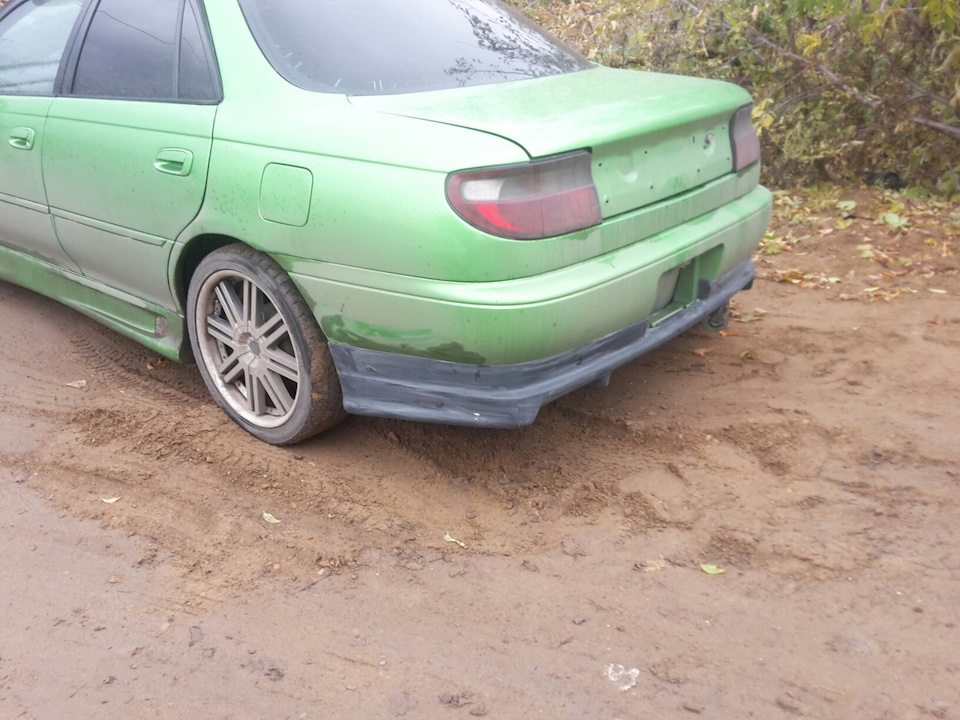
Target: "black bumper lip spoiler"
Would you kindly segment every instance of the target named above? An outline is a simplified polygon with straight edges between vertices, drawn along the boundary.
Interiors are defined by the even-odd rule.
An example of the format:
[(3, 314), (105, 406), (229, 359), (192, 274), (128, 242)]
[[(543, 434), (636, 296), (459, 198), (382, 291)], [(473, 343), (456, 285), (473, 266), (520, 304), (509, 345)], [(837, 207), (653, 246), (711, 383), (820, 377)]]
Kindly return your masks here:
[(755, 275), (755, 263), (748, 259), (713, 281), (702, 280), (696, 301), (652, 328), (646, 319), (585, 345), (547, 358), (521, 363), (484, 366), (444, 361), (360, 348), (332, 342), (330, 348), (340, 377), (345, 409), (354, 414), (457, 425), (494, 428), (516, 428), (532, 424), (543, 405), (578, 388), (590, 385), (606, 386), (612, 371), (683, 333), (724, 305), (739, 291), (751, 288)]

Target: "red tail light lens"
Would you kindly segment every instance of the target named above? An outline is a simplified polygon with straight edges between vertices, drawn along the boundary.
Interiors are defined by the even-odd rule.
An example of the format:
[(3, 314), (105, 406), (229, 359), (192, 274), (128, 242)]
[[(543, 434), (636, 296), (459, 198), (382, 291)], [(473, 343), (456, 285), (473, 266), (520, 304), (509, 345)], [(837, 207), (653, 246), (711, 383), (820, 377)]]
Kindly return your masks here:
[(733, 172), (739, 172), (760, 159), (760, 145), (758, 136), (752, 121), (752, 105), (747, 105), (740, 108), (735, 114), (730, 124), (731, 144), (733, 152)]
[(462, 172), (449, 175), (446, 187), (448, 201), (458, 215), (471, 225), (495, 236), (513, 239), (540, 239), (565, 234), (600, 224), (602, 220), (599, 201), (591, 172), (591, 155), (587, 150), (523, 164)]

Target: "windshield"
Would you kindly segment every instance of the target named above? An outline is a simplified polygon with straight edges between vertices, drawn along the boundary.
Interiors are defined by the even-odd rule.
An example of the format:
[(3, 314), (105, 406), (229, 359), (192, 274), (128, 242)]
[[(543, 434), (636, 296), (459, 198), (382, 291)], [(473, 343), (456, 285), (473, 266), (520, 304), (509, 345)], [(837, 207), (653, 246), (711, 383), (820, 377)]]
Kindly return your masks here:
[(409, 93), (520, 80), (572, 72), (591, 67), (589, 61), (563, 45), (515, 11), (497, 0), (240, 0), (246, 17), (260, 48), (277, 71), (290, 82), (308, 90), (355, 95)]

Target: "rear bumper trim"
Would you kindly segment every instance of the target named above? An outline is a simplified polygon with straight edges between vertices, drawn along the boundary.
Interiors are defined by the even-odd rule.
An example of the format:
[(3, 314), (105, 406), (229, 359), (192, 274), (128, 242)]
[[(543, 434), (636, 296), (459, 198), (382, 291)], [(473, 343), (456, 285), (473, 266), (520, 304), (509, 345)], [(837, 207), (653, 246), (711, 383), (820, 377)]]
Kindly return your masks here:
[(521, 427), (532, 423), (543, 405), (575, 389), (592, 384), (602, 384), (612, 371), (679, 335), (718, 309), (740, 290), (751, 288), (755, 272), (753, 260), (747, 260), (714, 281), (702, 281), (697, 301), (654, 327), (644, 320), (581, 347), (546, 358), (520, 363), (483, 366), (444, 361), (367, 349), (331, 342), (330, 347), (340, 378), (346, 410), (353, 414), (482, 427), (504, 428)]

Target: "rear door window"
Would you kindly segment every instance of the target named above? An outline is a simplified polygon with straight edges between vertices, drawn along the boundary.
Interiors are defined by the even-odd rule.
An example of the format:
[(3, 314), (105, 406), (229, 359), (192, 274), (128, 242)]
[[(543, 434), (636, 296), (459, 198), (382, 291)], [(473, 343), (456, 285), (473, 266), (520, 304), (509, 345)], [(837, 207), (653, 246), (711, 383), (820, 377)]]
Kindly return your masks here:
[(184, 9), (179, 56), (179, 98), (183, 100), (209, 101), (217, 99), (218, 93), (212, 65), (206, 51), (205, 34), (196, 12), (191, 3), (187, 2)]
[(177, 19), (180, 8), (180, 0), (102, 0), (89, 28), (79, 59), (72, 92), (80, 96), (140, 99), (171, 99), (175, 97), (176, 43)]
[(207, 102), (219, 99), (215, 72), (207, 46), (205, 31), (191, 2), (184, 0), (101, 0), (84, 39), (73, 81), (72, 94), (85, 97), (143, 100), (172, 101), (182, 100)]
[(0, 30), (0, 94), (48, 96), (52, 95), (65, 47), (82, 6), (81, 0), (30, 0), (13, 9), (3, 20)]
[(277, 71), (291, 83), (309, 90), (357, 95), (369, 95), (416, 92), (495, 83), (554, 75), (592, 67), (590, 63), (498, 0), (240, 0), (245, 16), (262, 50)]

